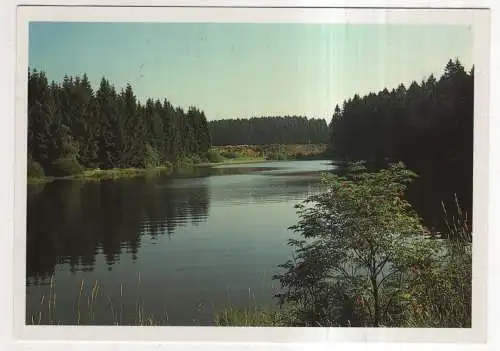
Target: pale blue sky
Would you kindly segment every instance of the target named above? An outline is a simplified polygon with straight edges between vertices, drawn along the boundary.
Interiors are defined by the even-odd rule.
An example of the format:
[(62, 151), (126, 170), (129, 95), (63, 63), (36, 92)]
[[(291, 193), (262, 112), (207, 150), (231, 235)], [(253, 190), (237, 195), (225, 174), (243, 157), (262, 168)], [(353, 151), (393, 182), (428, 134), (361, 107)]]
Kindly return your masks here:
[(167, 99), (175, 106), (187, 107), (194, 105), (205, 111), (208, 119), (293, 114), (330, 119), (335, 105), (357, 93), (362, 95), (371, 91), (377, 92), (385, 87), (392, 88), (402, 82), (406, 85), (413, 80), (420, 81), (431, 73), (439, 77), (448, 59), (459, 58), (468, 70), (473, 64), (473, 29), (466, 26), (406, 25), (287, 24), (161, 23), (64, 23), (30, 22), (29, 67), (46, 71), (49, 80), (61, 81), (64, 75), (80, 75), (86, 72), (95, 88), (103, 75), (120, 90), (128, 81), (141, 101), (148, 97)]

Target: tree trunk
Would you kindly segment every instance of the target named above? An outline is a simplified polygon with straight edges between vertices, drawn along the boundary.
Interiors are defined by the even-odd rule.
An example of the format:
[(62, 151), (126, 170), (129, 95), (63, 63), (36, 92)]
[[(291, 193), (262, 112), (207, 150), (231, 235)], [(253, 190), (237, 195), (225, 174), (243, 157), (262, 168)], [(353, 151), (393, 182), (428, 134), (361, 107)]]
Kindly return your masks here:
[(374, 305), (373, 326), (378, 327), (380, 323), (381, 315), (379, 299), (378, 288), (376, 276), (372, 275), (371, 277), (372, 291), (373, 291)]

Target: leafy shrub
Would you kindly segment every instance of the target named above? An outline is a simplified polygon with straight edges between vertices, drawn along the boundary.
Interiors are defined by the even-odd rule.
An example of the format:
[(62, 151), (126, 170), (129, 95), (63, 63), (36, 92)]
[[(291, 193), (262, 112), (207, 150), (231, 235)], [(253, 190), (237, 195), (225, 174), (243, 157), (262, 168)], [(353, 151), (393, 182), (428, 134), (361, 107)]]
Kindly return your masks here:
[(224, 157), (214, 150), (209, 150), (207, 156), (209, 162), (214, 163), (218, 163), (224, 161)]
[(238, 157), (238, 154), (236, 152), (232, 151), (223, 151), (222, 153), (221, 151), (221, 156), (225, 158), (234, 159)]
[(74, 157), (63, 157), (53, 161), (52, 166), (52, 171), (55, 176), (66, 176), (78, 174), (84, 171), (84, 169), (77, 161)]
[(190, 157), (191, 163), (196, 164), (198, 164), (202, 162), (202, 161), (201, 157), (197, 154), (195, 154)]
[(289, 244), (295, 248), (295, 257), (282, 265), (286, 272), (275, 276), (282, 284), (282, 292), (276, 295), (282, 305), (292, 306), (296, 317), (291, 320), (292, 326), (365, 326), (456, 327), (471, 327), (471, 298), (472, 258), (471, 239), (466, 217), (448, 225), (450, 238), (437, 240), (428, 238), (419, 218), (403, 196), (408, 183), (415, 175), (405, 169), (402, 164), (396, 164), (385, 170), (369, 174), (363, 164), (351, 164), (346, 176), (334, 175), (325, 176), (324, 181), (329, 191), (311, 197), (297, 206), (300, 220), (292, 229), (301, 235), (301, 239), (290, 239)]
[(297, 319), (301, 325), (342, 326), (378, 326), (401, 325), (407, 303), (400, 297), (405, 290), (404, 280), (413, 262), (424, 263), (432, 253), (432, 243), (422, 237), (423, 228), (417, 215), (403, 196), (408, 184), (415, 175), (405, 169), (401, 163), (379, 172), (368, 173), (362, 165), (356, 164), (351, 167), (351, 172), (348, 176), (326, 175), (323, 180), (329, 191), (311, 197), (297, 206), (300, 219), (291, 229), (300, 234), (304, 239), (292, 239), (288, 242), (295, 250), (295, 257), (281, 266), (286, 272), (276, 276), (285, 291), (277, 295), (283, 303), (291, 303), (298, 306)]
[(27, 174), (28, 178), (43, 178), (45, 175), (43, 168), (39, 163), (31, 159), (28, 159), (27, 166)]

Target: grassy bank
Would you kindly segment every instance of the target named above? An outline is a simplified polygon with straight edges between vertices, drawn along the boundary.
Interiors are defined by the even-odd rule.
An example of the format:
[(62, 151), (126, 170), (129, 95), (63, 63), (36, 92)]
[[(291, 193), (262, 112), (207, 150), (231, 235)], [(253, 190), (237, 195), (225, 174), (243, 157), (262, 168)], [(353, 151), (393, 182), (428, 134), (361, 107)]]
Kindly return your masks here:
[(168, 172), (172, 171), (172, 167), (166, 166), (159, 166), (161, 167), (149, 168), (125, 168), (103, 169), (87, 169), (79, 173), (71, 175), (55, 177), (53, 176), (45, 176), (36, 178), (34, 177), (28, 177), (27, 182), (30, 185), (52, 182), (52, 181), (60, 179), (65, 180), (77, 180), (94, 181), (129, 178), (140, 176), (148, 174)]
[(239, 145), (215, 146), (211, 149), (223, 157), (228, 159), (245, 157), (254, 158), (259, 158), (267, 160), (296, 160), (317, 159), (321, 159), (326, 156), (327, 148), (327, 144), (291, 144), (287, 145), (283, 144), (274, 144), (272, 145)]
[(229, 159), (223, 159), (222, 161), (216, 162), (204, 162), (197, 164), (196, 165), (196, 166), (203, 167), (213, 166), (224, 165), (239, 164), (258, 163), (267, 161), (265, 158), (261, 157), (239, 157), (241, 158)]
[(92, 169), (83, 171), (82, 173), (67, 177), (65, 179), (90, 180), (101, 180), (112, 179), (127, 178), (139, 176), (150, 173), (166, 172), (170, 172), (173, 168), (165, 165), (160, 167), (150, 168), (145, 169), (137, 168), (109, 169), (110, 170)]
[(51, 182), (56, 179), (53, 177), (48, 177), (42, 176), (44, 177), (28, 177), (27, 180), (27, 184), (30, 185), (36, 185), (43, 184)]
[[(194, 167), (205, 167), (223, 165), (253, 163), (275, 160), (296, 160), (321, 159), (325, 157), (327, 146), (322, 144), (292, 145), (280, 145), (247, 145), (225, 146), (212, 147), (204, 158), (200, 157), (196, 155), (179, 159), (173, 164), (169, 164), (151, 168), (124, 168), (102, 169), (84, 169), (73, 161), (69, 162), (72, 167), (66, 167), (64, 176), (46, 176), (40, 166), (30, 161), (27, 184), (37, 184), (50, 182), (57, 179), (95, 181), (114, 179), (130, 178), (150, 174), (161, 172), (168, 172), (178, 169), (188, 169)], [(36, 169), (35, 173), (32, 169)]]

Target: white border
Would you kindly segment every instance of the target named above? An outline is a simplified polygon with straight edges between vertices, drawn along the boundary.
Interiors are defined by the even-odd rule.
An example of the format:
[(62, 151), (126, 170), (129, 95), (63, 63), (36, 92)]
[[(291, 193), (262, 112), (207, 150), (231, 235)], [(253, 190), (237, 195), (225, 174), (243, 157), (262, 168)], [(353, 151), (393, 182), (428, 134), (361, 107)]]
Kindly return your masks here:
[[(240, 9), (192, 9), (180, 9), (173, 19), (178, 21), (197, 20), (192, 17), (196, 12), (199, 20), (254, 21), (317, 21), (362, 23), (387, 21), (401, 23), (474, 23), (475, 43), (476, 91), (475, 110), (474, 217), (475, 240), (474, 255), (474, 297), (473, 328), (469, 330), (365, 329), (355, 329), (233, 328), (229, 329), (204, 327), (200, 328), (174, 327), (162, 328), (88, 327), (19, 327), (16, 319), (15, 338), (45, 340), (148, 340), (246, 342), (258, 341), (266, 342), (365, 341), (429, 341), (451, 342), (482, 341), (485, 337), (485, 288), (483, 284), (486, 280), (487, 219), (488, 209), (485, 201), (488, 197), (488, 66), (489, 61), (488, 48), (489, 41), (488, 18), (483, 15), (475, 15), (473, 11), (428, 11), (423, 15), (414, 16), (402, 10), (362, 10), (288, 9), (284, 10)], [(135, 20), (156, 18), (167, 21), (173, 9), (143, 8), (97, 8), (31, 8), (19, 11), (17, 73), (21, 72), (16, 83), (16, 90), (15, 191), (13, 196), (10, 179), (6, 179), (7, 191), (1, 193), (8, 202), (15, 199), (15, 252), (14, 287), (16, 317), (24, 317), (24, 294), (25, 202), (25, 180), (26, 147), (24, 142), (26, 135), (25, 107), (26, 95), (26, 83), (27, 51), (26, 28), (22, 21), (37, 19), (66, 20), (86, 19), (101, 20), (117, 20), (124, 17)], [(484, 1), (455, 1), (452, 6), (486, 6)], [(419, 5), (443, 7), (442, 2), (420, 0)], [(405, 6), (403, 1), (384, 2), (378, 1), (378, 6), (390, 5)], [(50, 343), (48, 349), (67, 348), (68, 344)], [(199, 1), (176, 1), (177, 4), (207, 4)], [(350, 6), (367, 5), (367, 1), (349, 1)], [(13, 78), (12, 73), (1, 67), (2, 77)], [(137, 348), (140, 344), (126, 344), (120, 343), (120, 347)], [(13, 141), (11, 137), (2, 140), (9, 148)], [(7, 215), (6, 228), (12, 221), (12, 211)], [(115, 4), (131, 4), (132, 1), (114, 1)], [(210, 3), (228, 5), (227, 0)], [(268, 1), (266, 5), (276, 5), (276, 1)], [(5, 166), (11, 164), (5, 156)], [(14, 94), (6, 90), (8, 98)], [(8, 272), (5, 279), (11, 277), (12, 272)], [(316, 4), (325, 6), (325, 2), (316, 2)], [(181, 12), (190, 18), (180, 17)], [(6, 239), (7, 250), (11, 243)], [(159, 4), (156, 0), (147, 4)], [(10, 340), (11, 333), (4, 335)], [(0, 161), (4, 159), (3, 148)], [(346, 2), (337, 2), (341, 7)], [(29, 346), (26, 342), (17, 345)], [(290, 5), (299, 5), (296, 1)]]

